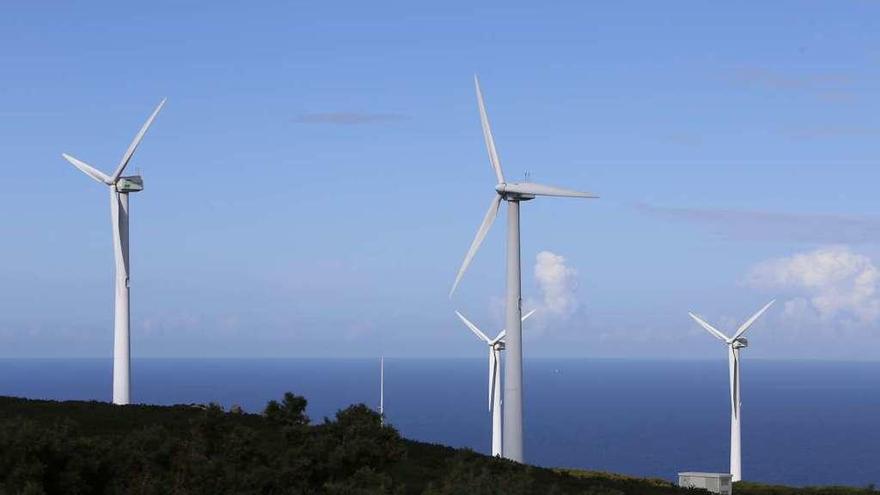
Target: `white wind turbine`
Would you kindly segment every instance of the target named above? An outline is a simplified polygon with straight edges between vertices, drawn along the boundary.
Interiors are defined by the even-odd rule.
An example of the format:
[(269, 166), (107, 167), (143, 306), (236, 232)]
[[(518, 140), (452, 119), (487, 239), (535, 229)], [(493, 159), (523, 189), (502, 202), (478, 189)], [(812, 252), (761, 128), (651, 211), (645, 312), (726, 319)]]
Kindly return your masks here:
[(384, 405), (384, 356), (380, 356), (380, 391), (379, 412), (381, 424), (383, 425), (385, 424)]
[[(501, 396), (499, 384), (500, 378), (500, 363), (501, 351), (505, 349), (504, 338), (507, 332), (503, 329), (494, 339), (490, 338), (458, 311), (454, 311), (457, 315), (468, 328), (481, 340), (489, 346), (488, 358), (489, 366), (488, 378), (489, 396), (489, 410), (492, 415), (492, 439), (491, 456), (502, 456), (501, 407)], [(523, 322), (534, 314), (536, 310), (532, 310), (521, 318)]]
[(167, 100), (163, 99), (149, 117), (129, 146), (112, 176), (107, 175), (88, 164), (67, 154), (61, 154), (65, 159), (91, 178), (108, 186), (110, 191), (111, 213), (116, 271), (115, 282), (114, 358), (113, 367), (113, 403), (123, 405), (130, 403), (130, 359), (129, 274), (129, 216), (128, 193), (143, 191), (143, 181), (141, 175), (121, 176), (148, 129)]
[(483, 131), (491, 165), (497, 180), (491, 203), (459, 270), (449, 295), (451, 297), (494, 221), (502, 200), (506, 201), (508, 206), (506, 295), (506, 347), (508, 353), (504, 368), (503, 457), (523, 463), (522, 420), (522, 358), (520, 232), (519, 210), (520, 202), (533, 199), (537, 196), (552, 196), (582, 198), (597, 198), (593, 194), (527, 182), (513, 183), (505, 180), (491, 130), (478, 80), (475, 75), (475, 84)]
[(728, 347), (731, 408), (731, 435), (730, 458), (730, 473), (733, 482), (742, 480), (741, 455), (741, 429), (740, 360), (740, 350), (748, 346), (748, 341), (742, 336), (753, 324), (776, 300), (772, 300), (763, 307), (740, 326), (730, 339), (717, 329), (693, 313), (688, 313), (696, 322), (711, 334), (725, 343)]

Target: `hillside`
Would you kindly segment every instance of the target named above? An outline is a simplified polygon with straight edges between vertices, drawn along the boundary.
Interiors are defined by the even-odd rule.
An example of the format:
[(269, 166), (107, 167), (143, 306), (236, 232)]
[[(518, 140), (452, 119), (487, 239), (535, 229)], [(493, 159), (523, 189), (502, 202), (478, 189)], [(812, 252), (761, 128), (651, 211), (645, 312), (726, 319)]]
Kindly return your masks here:
[[(463, 450), (405, 440), (391, 427), (381, 425), (377, 414), (363, 405), (352, 406), (315, 425), (304, 415), (306, 399), (288, 393), (281, 402), (271, 401), (262, 415), (223, 411), (218, 406), (117, 406), (96, 402), (54, 402), (0, 397), (0, 495), (11, 494), (402, 494), (444, 495), (449, 494), (631, 494), (658, 495), (691, 493), (667, 482), (572, 470), (554, 470), (521, 465)], [(867, 489), (798, 489), (738, 483), (735, 493), (760, 495), (877, 493)]]

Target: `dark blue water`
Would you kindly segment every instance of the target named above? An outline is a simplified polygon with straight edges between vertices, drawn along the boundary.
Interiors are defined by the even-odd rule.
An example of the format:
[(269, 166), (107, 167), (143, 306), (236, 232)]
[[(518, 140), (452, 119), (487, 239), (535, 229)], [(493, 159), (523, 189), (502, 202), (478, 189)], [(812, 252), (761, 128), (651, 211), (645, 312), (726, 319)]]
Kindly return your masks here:
[[(525, 448), (528, 462), (545, 465), (577, 467), (672, 479), (681, 470), (728, 471), (729, 402), (726, 361), (532, 360), (525, 363)], [(796, 485), (825, 484), (863, 485), (880, 482), (880, 363), (786, 362), (748, 360), (743, 363), (743, 470), (745, 479)], [(309, 415), (316, 421), (349, 404), (360, 402), (373, 406), (378, 404), (378, 360), (136, 360), (133, 364), (133, 398), (138, 402), (164, 404), (217, 401), (227, 407), (237, 403), (251, 411), (260, 411), (266, 402), (290, 390), (309, 398)], [(386, 360), (386, 415), (406, 437), (488, 451), (490, 434), (484, 359), (428, 360)], [(110, 360), (0, 360), (0, 394), (36, 398), (109, 400), (111, 385)]]

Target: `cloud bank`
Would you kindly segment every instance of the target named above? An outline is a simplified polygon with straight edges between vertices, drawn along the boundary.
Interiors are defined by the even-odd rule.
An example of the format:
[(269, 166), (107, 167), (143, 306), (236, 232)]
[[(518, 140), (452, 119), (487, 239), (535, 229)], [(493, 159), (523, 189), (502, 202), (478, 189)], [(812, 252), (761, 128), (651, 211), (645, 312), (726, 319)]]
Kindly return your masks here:
[(406, 120), (407, 116), (401, 114), (389, 113), (373, 113), (351, 112), (325, 112), (323, 113), (308, 113), (297, 116), (294, 121), (298, 123), (309, 124), (353, 125), (358, 125), (365, 124)]
[(853, 82), (852, 78), (849, 74), (838, 72), (827, 72), (783, 70), (764, 67), (741, 67), (732, 72), (733, 80), (744, 85), (773, 90), (803, 90), (808, 91), (840, 89), (852, 87)]
[(832, 246), (763, 262), (753, 267), (746, 277), (746, 284), (754, 288), (789, 292), (796, 297), (787, 301), (784, 306), (784, 316), (793, 319), (803, 320), (818, 319), (825, 322), (834, 319), (864, 324), (875, 323), (880, 317), (880, 296), (877, 291), (880, 286), (880, 272), (869, 257), (853, 252), (848, 246)]
[(832, 243), (843, 243), (850, 244), (880, 241), (880, 216), (831, 215), (823, 214), (800, 214), (753, 210), (742, 210), (699, 208), (677, 208), (638, 204), (636, 210), (663, 219), (688, 222), (705, 226), (717, 233), (728, 238), (769, 241), (786, 241), (827, 244)]

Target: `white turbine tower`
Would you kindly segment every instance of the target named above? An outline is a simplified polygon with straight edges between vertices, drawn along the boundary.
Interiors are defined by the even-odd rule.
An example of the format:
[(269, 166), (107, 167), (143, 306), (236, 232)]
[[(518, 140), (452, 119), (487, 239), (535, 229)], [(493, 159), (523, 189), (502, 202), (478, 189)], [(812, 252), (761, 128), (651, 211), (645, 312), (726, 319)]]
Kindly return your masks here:
[(690, 317), (711, 334), (725, 343), (728, 347), (731, 408), (730, 474), (733, 482), (742, 480), (741, 455), (741, 405), (740, 384), (741, 380), (740, 369), (740, 350), (748, 346), (748, 341), (742, 336), (753, 324), (776, 300), (772, 300), (739, 327), (732, 337), (728, 337), (695, 314), (689, 313)]
[(110, 191), (111, 212), (116, 271), (115, 296), (113, 386), (113, 403), (123, 405), (130, 403), (130, 364), (129, 269), (129, 214), (128, 193), (143, 191), (143, 180), (139, 175), (129, 176), (121, 176), (148, 129), (167, 100), (163, 99), (149, 117), (129, 146), (112, 176), (107, 175), (88, 164), (67, 154), (61, 154), (68, 161), (91, 178), (108, 186)]
[(491, 130), (478, 80), (475, 75), (475, 84), (483, 131), (491, 165), (497, 179), (491, 203), (459, 270), (449, 295), (451, 297), (494, 221), (502, 200), (506, 201), (508, 206), (506, 297), (506, 346), (508, 354), (504, 370), (503, 457), (523, 463), (522, 420), (522, 362), (520, 232), (519, 210), (520, 202), (533, 199), (537, 196), (552, 196), (582, 198), (597, 198), (593, 194), (527, 182), (513, 183), (505, 180)]
[(380, 391), (379, 412), (381, 424), (383, 425), (385, 424), (384, 405), (384, 355), (380, 359)]
[[(489, 410), (492, 415), (492, 439), (491, 456), (502, 456), (501, 407), (502, 403), (499, 384), (500, 378), (500, 363), (501, 351), (505, 349), (504, 337), (507, 331), (503, 330), (492, 340), (458, 311), (454, 311), (457, 315), (468, 328), (481, 340), (488, 345), (489, 351), (488, 355), (489, 367), (488, 383), (489, 391)], [(531, 316), (537, 310), (532, 310), (521, 318), (523, 322)]]

